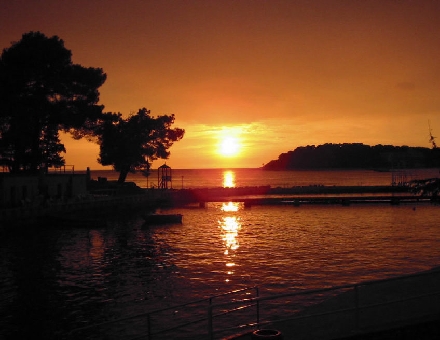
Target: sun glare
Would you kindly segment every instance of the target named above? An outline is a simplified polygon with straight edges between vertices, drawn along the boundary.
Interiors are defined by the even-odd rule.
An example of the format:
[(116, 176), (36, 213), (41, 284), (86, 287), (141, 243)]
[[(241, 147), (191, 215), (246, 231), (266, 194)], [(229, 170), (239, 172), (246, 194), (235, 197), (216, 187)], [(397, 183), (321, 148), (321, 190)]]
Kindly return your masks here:
[(226, 137), (221, 141), (219, 153), (223, 155), (224, 156), (234, 156), (238, 153), (240, 149), (240, 145), (238, 139), (233, 137)]

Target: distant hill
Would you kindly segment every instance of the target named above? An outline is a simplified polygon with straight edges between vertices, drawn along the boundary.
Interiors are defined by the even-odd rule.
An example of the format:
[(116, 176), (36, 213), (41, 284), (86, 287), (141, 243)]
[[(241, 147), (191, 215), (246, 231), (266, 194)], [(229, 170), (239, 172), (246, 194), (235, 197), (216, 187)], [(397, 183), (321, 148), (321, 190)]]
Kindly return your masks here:
[(330, 143), (316, 146), (312, 145), (299, 147), (292, 151), (280, 154), (277, 160), (272, 160), (263, 166), (263, 170), (282, 170), (305, 169), (372, 169), (381, 170), (411, 168), (427, 168), (440, 166), (440, 149), (433, 149), (421, 147), (396, 146), (388, 145), (379, 145), (371, 146), (360, 143), (355, 143), (333, 144)]

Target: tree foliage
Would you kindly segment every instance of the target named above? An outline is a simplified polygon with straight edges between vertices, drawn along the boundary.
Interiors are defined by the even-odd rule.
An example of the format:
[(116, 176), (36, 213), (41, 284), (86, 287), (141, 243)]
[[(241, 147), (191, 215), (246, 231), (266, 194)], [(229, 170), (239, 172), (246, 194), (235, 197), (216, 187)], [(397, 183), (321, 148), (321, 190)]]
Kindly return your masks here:
[(299, 147), (292, 151), (280, 154), (277, 160), (272, 160), (263, 167), (266, 170), (312, 169), (337, 169), (341, 168), (356, 169), (385, 169), (435, 167), (440, 165), (440, 149), (432, 149), (420, 147), (397, 146), (387, 145), (379, 145), (371, 146), (360, 143), (354, 143), (334, 144), (329, 143), (316, 146), (312, 145)]
[(173, 143), (183, 138), (185, 130), (178, 128), (171, 128), (175, 120), (174, 115), (164, 115), (155, 117), (151, 116), (151, 112), (145, 108), (141, 108), (136, 114), (131, 114), (127, 119), (123, 119), (121, 114), (114, 114), (108, 113), (108, 116), (114, 118), (105, 120), (97, 133), (99, 136), (100, 152), (98, 162), (103, 165), (112, 165), (114, 169), (120, 173), (118, 183), (124, 182), (128, 173), (139, 170), (143, 171), (148, 170), (151, 162), (159, 158), (166, 159), (171, 155), (169, 150)]
[(414, 180), (410, 182), (410, 189), (414, 194), (418, 194), (422, 196), (431, 196), (433, 200), (434, 199), (438, 199), (440, 191), (440, 178), (427, 178), (429, 179)]
[(64, 165), (64, 160), (61, 154), (65, 149), (59, 138), (59, 130), (72, 133), (75, 139), (95, 132), (96, 124), (104, 118), (102, 112), (103, 106), (97, 105), (99, 98), (98, 88), (105, 82), (106, 76), (101, 68), (87, 68), (72, 62), (72, 52), (64, 47), (64, 42), (56, 36), (49, 38), (39, 32), (24, 33), (20, 41), (12, 43), (11, 47), (3, 50), (0, 61), (0, 161), (9, 168), (11, 172), (35, 172), (42, 168)]

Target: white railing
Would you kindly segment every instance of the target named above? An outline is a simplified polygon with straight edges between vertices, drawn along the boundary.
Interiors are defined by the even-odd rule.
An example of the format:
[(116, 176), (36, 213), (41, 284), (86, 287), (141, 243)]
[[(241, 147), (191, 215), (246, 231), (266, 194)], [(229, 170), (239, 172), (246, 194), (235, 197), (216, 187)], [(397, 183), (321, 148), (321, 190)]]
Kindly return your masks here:
[[(129, 340), (142, 339), (178, 339), (182, 337), (190, 339), (208, 339), (209, 327), (212, 323), (207, 312), (207, 307), (213, 304), (213, 302), (223, 299), (233, 299), (242, 295), (253, 295), (258, 298), (258, 287), (254, 286), (215, 295), (207, 298), (144, 313), (140, 313), (110, 321), (78, 328), (70, 332), (68, 339), (87, 338), (86, 334), (93, 338), (92, 332), (94, 331), (100, 334), (104, 334), (111, 328), (111, 335), (106, 335), (108, 339), (118, 339), (122, 337)], [(127, 323), (136, 319), (136, 329), (131, 333)], [(145, 322), (138, 322), (142, 320)]]
[[(234, 311), (240, 306), (256, 305), (258, 310), (257, 315), (245, 325), (241, 325), (227, 330), (229, 332), (242, 333), (244, 327), (263, 328), (273, 328), (288, 332), (294, 330), (295, 338), (302, 332), (313, 339), (312, 332), (320, 325), (317, 331), (326, 335), (328, 339), (373, 331), (386, 329), (392, 326), (413, 323), (417, 321), (440, 317), (440, 270), (382, 280), (366, 281), (351, 285), (344, 285), (322, 289), (293, 292), (277, 295), (210, 305), (208, 315), (215, 316), (214, 309)], [(209, 331), (210, 339), (218, 338), (217, 334), (226, 336), (225, 329), (217, 330), (211, 324)]]
[(73, 174), (75, 173), (74, 169), (74, 165), (63, 165), (61, 166), (51, 167), (47, 169), (48, 173), (69, 173)]
[[(252, 287), (226, 293), (185, 304), (139, 314), (116, 320), (77, 329), (71, 332), (71, 339), (75, 338), (84, 331), (101, 329), (98, 334), (111, 329), (115, 340), (121, 336), (128, 340), (143, 339), (153, 340), (160, 339), (232, 339), (236, 336), (245, 334), (261, 328), (275, 328), (288, 335), (289, 331), (294, 330), (296, 339), (301, 339), (301, 333), (310, 337), (315, 330), (325, 334), (321, 339), (340, 337), (386, 329), (393, 325), (401, 325), (440, 316), (440, 271), (433, 271), (383, 280), (365, 281), (360, 283), (319, 289), (290, 292), (283, 294), (260, 297), (258, 287)], [(133, 333), (127, 332), (127, 320), (138, 319), (135, 329), (131, 329)], [(123, 330), (119, 333), (115, 332), (117, 322)], [(235, 299), (240, 293), (250, 297)]]

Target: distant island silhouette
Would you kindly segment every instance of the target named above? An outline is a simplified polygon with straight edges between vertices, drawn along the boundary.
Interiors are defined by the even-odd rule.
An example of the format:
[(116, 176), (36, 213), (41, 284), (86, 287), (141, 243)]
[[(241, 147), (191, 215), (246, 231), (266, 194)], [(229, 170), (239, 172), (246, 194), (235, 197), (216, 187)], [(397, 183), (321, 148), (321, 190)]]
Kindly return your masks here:
[(440, 149), (434, 148), (382, 145), (369, 146), (362, 143), (349, 143), (337, 144), (327, 143), (319, 146), (312, 145), (297, 147), (295, 150), (280, 154), (277, 160), (273, 160), (262, 166), (263, 170), (282, 170), (333, 169), (371, 169), (381, 171), (385, 171), (394, 169), (415, 168), (431, 168), (440, 166)]

